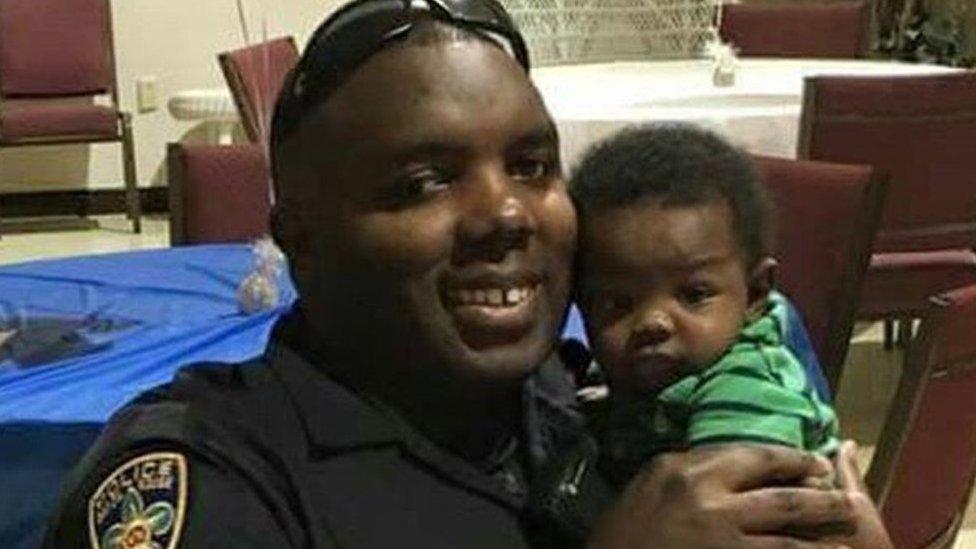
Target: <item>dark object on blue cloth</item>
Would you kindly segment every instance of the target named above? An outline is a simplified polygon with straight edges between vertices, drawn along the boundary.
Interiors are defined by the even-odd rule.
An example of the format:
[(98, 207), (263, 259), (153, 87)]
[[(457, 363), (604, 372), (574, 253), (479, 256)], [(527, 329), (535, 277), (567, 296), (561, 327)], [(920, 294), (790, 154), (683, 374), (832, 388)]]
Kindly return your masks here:
[(23, 369), (78, 357), (106, 350), (113, 343), (105, 336), (134, 326), (139, 322), (123, 319), (113, 319), (90, 316), (86, 318), (24, 318), (21, 322), (6, 326), (0, 325), (0, 331), (10, 331), (14, 332), (0, 346), (0, 363), (10, 360)]

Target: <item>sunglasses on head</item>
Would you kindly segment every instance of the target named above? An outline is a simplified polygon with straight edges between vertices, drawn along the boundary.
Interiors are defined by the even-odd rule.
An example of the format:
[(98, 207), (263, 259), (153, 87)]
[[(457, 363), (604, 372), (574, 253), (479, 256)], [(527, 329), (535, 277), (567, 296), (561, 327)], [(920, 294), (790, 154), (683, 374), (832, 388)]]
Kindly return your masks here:
[(278, 138), (296, 127), (302, 114), (306, 113), (342, 82), (344, 78), (369, 57), (389, 44), (405, 38), (420, 19), (434, 19), (478, 34), (507, 51), (525, 70), (529, 68), (528, 52), (523, 38), (505, 9), (496, 0), (355, 0), (339, 9), (317, 29), (282, 90), (277, 109)]

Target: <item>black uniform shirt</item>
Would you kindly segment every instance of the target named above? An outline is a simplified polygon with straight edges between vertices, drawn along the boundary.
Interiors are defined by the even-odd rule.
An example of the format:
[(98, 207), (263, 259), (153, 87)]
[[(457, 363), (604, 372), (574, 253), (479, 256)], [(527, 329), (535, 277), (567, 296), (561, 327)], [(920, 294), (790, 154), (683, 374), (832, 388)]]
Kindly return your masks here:
[[(558, 479), (567, 476), (562, 471), (569, 471), (576, 481), (585, 462), (569, 463), (588, 439), (574, 410), (574, 388), (556, 359), (549, 362), (525, 382), (522, 435), (513, 447), (499, 452), (495, 461), (478, 467), (434, 445), (385, 408), (352, 392), (316, 369), (288, 335), (295, 331), (294, 318), (278, 324), (264, 357), (239, 365), (199, 365), (181, 372), (174, 382), (140, 397), (119, 412), (67, 481), (45, 544), (52, 547), (126, 547), (125, 544), (150, 541), (159, 547), (352, 547), (352, 548), (431, 547), (498, 548), (563, 545), (566, 520), (548, 520), (546, 514), (561, 506), (546, 495), (535, 498), (527, 486), (542, 479)], [(549, 480), (543, 480), (543, 493), (554, 486)], [(569, 518), (569, 528), (580, 521)]]

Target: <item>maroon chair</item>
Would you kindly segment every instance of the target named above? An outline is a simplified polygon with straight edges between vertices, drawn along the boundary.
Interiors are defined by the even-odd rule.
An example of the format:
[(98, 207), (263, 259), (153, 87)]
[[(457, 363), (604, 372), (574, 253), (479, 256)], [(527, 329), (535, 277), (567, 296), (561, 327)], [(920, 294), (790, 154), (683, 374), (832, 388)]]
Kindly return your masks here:
[(801, 314), (831, 390), (836, 392), (847, 352), (863, 278), (868, 265), (872, 243), (880, 216), (886, 183), (868, 166), (845, 165), (754, 156), (754, 161), (777, 208), (778, 228), (776, 255), (779, 262), (777, 287), (792, 300)]
[(130, 114), (119, 110), (112, 37), (111, 11), (107, 0), (0, 0), (0, 147), (15, 147), (106, 142), (121, 142), (128, 217), (136, 233), (141, 231), (141, 211), (137, 187), (133, 140)]
[(951, 547), (961, 524), (976, 474), (976, 336), (976, 286), (968, 286), (932, 299), (929, 309), (923, 313), (919, 336), (909, 346), (899, 385), (887, 417), (867, 477), (867, 481), (896, 547), (908, 549), (927, 547)]
[(266, 141), (272, 111), (278, 94), (287, 74), (297, 62), (298, 50), (292, 37), (288, 36), (275, 39), (240, 49), (219, 54), (218, 60), (241, 117), (241, 121), (249, 140), (256, 143)]
[(270, 174), (263, 147), (255, 144), (222, 146), (216, 145), (187, 146), (179, 143), (170, 143), (167, 150), (167, 161), (169, 177), (170, 231), (171, 245), (178, 245), (223, 242), (247, 242), (267, 233), (270, 207)]
[(815, 77), (806, 80), (798, 157), (835, 162), (869, 164), (890, 175), (890, 187), (864, 288), (859, 316), (868, 319), (912, 318), (927, 308), (928, 297), (962, 286), (976, 283), (976, 211), (976, 153), (976, 71), (940, 75), (883, 77)]
[(860, 0), (828, 3), (738, 4), (723, 5), (719, 33), (724, 41), (732, 43), (742, 56), (804, 57), (819, 58), (855, 58), (864, 56), (867, 46), (867, 37), (870, 14), (868, 3)]

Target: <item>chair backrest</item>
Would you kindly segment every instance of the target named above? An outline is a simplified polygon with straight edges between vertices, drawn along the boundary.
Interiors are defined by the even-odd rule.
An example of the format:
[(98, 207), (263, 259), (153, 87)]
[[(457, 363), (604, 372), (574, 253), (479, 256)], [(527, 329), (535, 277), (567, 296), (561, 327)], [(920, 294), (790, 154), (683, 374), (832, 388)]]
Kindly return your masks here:
[(870, 260), (871, 245), (880, 215), (885, 188), (884, 180), (869, 167), (763, 157), (753, 157), (778, 212), (778, 235), (776, 253), (779, 264), (777, 287), (792, 300), (801, 314), (831, 390), (836, 391), (847, 352), (863, 279)]
[(890, 175), (890, 187), (875, 245), (875, 252), (917, 251), (976, 247), (976, 153), (976, 70), (939, 75), (880, 77), (814, 77), (806, 80), (798, 157), (835, 162), (870, 164)]
[(170, 204), (170, 239), (172, 245), (224, 242), (244, 242), (252, 240), (268, 232), (270, 204), (269, 193), (270, 172), (263, 147), (255, 144), (222, 146), (212, 145), (199, 145), (189, 146), (178, 143), (170, 143), (167, 152)]
[(271, 115), (279, 92), (286, 76), (298, 61), (298, 51), (293, 38), (286, 36), (239, 49), (219, 54), (218, 58), (224, 75), (240, 114), (242, 123), (249, 140), (253, 142), (266, 141)]
[(115, 101), (115, 73), (111, 25), (111, 14), (107, 0), (0, 0), (0, 96), (12, 98), (22, 97), (85, 96), (109, 93)]
[(745, 56), (807, 57), (826, 58), (853, 58), (863, 56), (866, 50), (870, 13), (868, 3), (862, 1), (825, 3), (739, 4), (727, 4), (723, 6), (719, 32), (723, 40), (731, 43)]
[(918, 337), (910, 343), (898, 388), (884, 425), (867, 477), (868, 484), (897, 548), (950, 547), (960, 525), (971, 492), (976, 471), (976, 318), (976, 286), (970, 286), (933, 298), (930, 308), (923, 317)]

